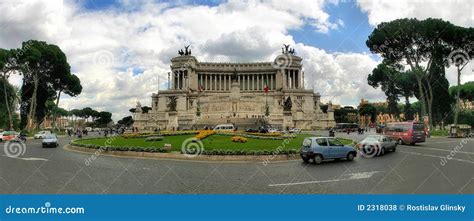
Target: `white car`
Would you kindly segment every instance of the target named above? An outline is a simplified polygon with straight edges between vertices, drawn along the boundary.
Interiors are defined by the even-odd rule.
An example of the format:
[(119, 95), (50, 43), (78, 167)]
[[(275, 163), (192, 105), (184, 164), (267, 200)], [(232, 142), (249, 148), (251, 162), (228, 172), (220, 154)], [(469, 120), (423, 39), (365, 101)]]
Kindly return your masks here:
[(58, 141), (56, 136), (57, 135), (49, 133), (51, 134), (46, 134), (42, 139), (42, 146), (43, 148), (48, 147), (58, 147)]
[(301, 131), (302, 130), (297, 128), (293, 128), (289, 130), (289, 133), (300, 133)]
[(51, 132), (49, 131), (40, 131), (34, 135), (34, 139), (42, 139), (47, 135), (51, 134)]
[(359, 149), (362, 155), (366, 157), (380, 156), (385, 155), (386, 151), (390, 151), (395, 152), (396, 150), (397, 144), (398, 142), (385, 135), (371, 135), (360, 141), (357, 145), (357, 149)]
[(235, 129), (234, 125), (230, 124), (222, 124), (218, 125), (214, 127), (214, 131), (234, 131)]
[(270, 133), (275, 133), (280, 132), (280, 130), (275, 128), (269, 128), (268, 131)]
[(5, 132), (0, 132), (0, 142), (4, 141), (3, 140), (3, 133)]

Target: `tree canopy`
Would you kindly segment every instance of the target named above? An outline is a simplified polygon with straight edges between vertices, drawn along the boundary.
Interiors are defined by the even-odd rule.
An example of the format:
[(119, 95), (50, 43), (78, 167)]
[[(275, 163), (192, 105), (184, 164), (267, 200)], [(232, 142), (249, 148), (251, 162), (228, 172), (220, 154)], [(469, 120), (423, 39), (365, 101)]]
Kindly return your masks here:
[[(447, 111), (443, 107), (450, 107), (450, 99), (435, 99), (435, 97), (446, 97), (447, 85), (447, 81), (444, 75), (444, 67), (449, 64), (448, 60), (453, 57), (453, 52), (457, 50), (466, 50), (469, 55), (472, 58), (473, 29), (456, 26), (446, 21), (438, 19), (429, 18), (425, 20), (409, 19), (399, 19), (379, 24), (369, 36), (366, 44), (370, 51), (380, 55), (384, 60), (383, 65), (390, 67), (397, 67), (392, 70), (388, 70), (384, 67), (378, 66), (373, 74), (372, 79), (368, 79), (370, 85), (375, 86), (386, 86), (382, 90), (387, 93), (388, 100), (395, 100), (396, 83), (387, 81), (393, 74), (394, 70), (404, 74), (408, 73), (413, 75), (416, 83), (416, 89), (412, 90), (410, 85), (406, 89), (401, 88), (405, 98), (412, 95), (419, 99), (421, 107), (421, 115), (429, 114), (430, 122), (430, 127), (433, 122), (433, 115), (441, 115)], [(409, 70), (404, 70), (407, 65)], [(408, 80), (412, 76), (407, 76)]]

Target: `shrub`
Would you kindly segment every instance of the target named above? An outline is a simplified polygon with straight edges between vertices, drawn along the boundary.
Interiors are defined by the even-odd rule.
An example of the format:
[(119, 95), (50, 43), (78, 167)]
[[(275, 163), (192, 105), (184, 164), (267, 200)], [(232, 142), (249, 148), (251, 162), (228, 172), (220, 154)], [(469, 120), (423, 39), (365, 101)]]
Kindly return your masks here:
[(248, 139), (241, 136), (234, 136), (231, 138), (232, 142), (237, 142), (244, 143), (248, 141)]
[(207, 137), (216, 133), (214, 130), (201, 130), (194, 138), (201, 140), (207, 138)]
[(151, 136), (153, 137), (149, 137), (144, 140), (146, 141), (163, 141), (164, 139), (164, 137), (160, 136)]

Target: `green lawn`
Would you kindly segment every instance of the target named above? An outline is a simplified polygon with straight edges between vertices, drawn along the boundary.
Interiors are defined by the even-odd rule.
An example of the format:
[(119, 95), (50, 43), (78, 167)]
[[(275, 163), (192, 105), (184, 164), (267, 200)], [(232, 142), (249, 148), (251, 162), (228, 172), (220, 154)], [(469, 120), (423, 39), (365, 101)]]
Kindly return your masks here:
[[(219, 135), (212, 135), (202, 140), (205, 150), (218, 150), (222, 149), (229, 150), (235, 149), (236, 150), (274, 150), (280, 146), (283, 149), (299, 149), (302, 142), (305, 137), (315, 136), (314, 135), (304, 134), (300, 134), (294, 138), (288, 138), (289, 143), (286, 144), (284, 140), (257, 139), (249, 137), (246, 143), (231, 142), (231, 136)], [(74, 142), (82, 144), (92, 144), (102, 146), (106, 146), (106, 141), (108, 140), (107, 146), (130, 147), (146, 147), (144, 148), (163, 147), (165, 143), (172, 144), (172, 151), (181, 151), (181, 146), (183, 141), (194, 136), (195, 135), (180, 135), (176, 136), (165, 136), (163, 141), (145, 141), (145, 138), (125, 138), (121, 137), (109, 138), (99, 138), (78, 140)], [(352, 140), (340, 139), (344, 144), (350, 144)]]
[(449, 131), (447, 130), (434, 130), (431, 132), (431, 136), (435, 136), (446, 137), (449, 135)]

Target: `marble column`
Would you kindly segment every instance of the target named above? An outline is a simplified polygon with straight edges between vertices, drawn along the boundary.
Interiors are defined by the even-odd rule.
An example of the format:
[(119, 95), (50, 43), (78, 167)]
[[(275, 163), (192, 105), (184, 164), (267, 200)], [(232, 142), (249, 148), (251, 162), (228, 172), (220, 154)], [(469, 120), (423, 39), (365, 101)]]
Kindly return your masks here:
[(270, 76), (270, 86), (269, 86), (271, 90), (274, 90), (273, 85), (273, 80), (274, 82), (273, 78), (274, 80), (274, 76), (272, 73)]
[(180, 89), (179, 86), (180, 86), (179, 83), (179, 76), (180, 78), (179, 70), (177, 74), (176, 72), (176, 89), (180, 90), (178, 89)]
[(296, 88), (295, 87), (295, 70), (292, 70), (292, 74), (291, 79), (292, 77), (291, 84), (292, 89)]
[(256, 86), (255, 88), (256, 84), (255, 75), (254, 73), (252, 76), (252, 90), (256, 90)]

